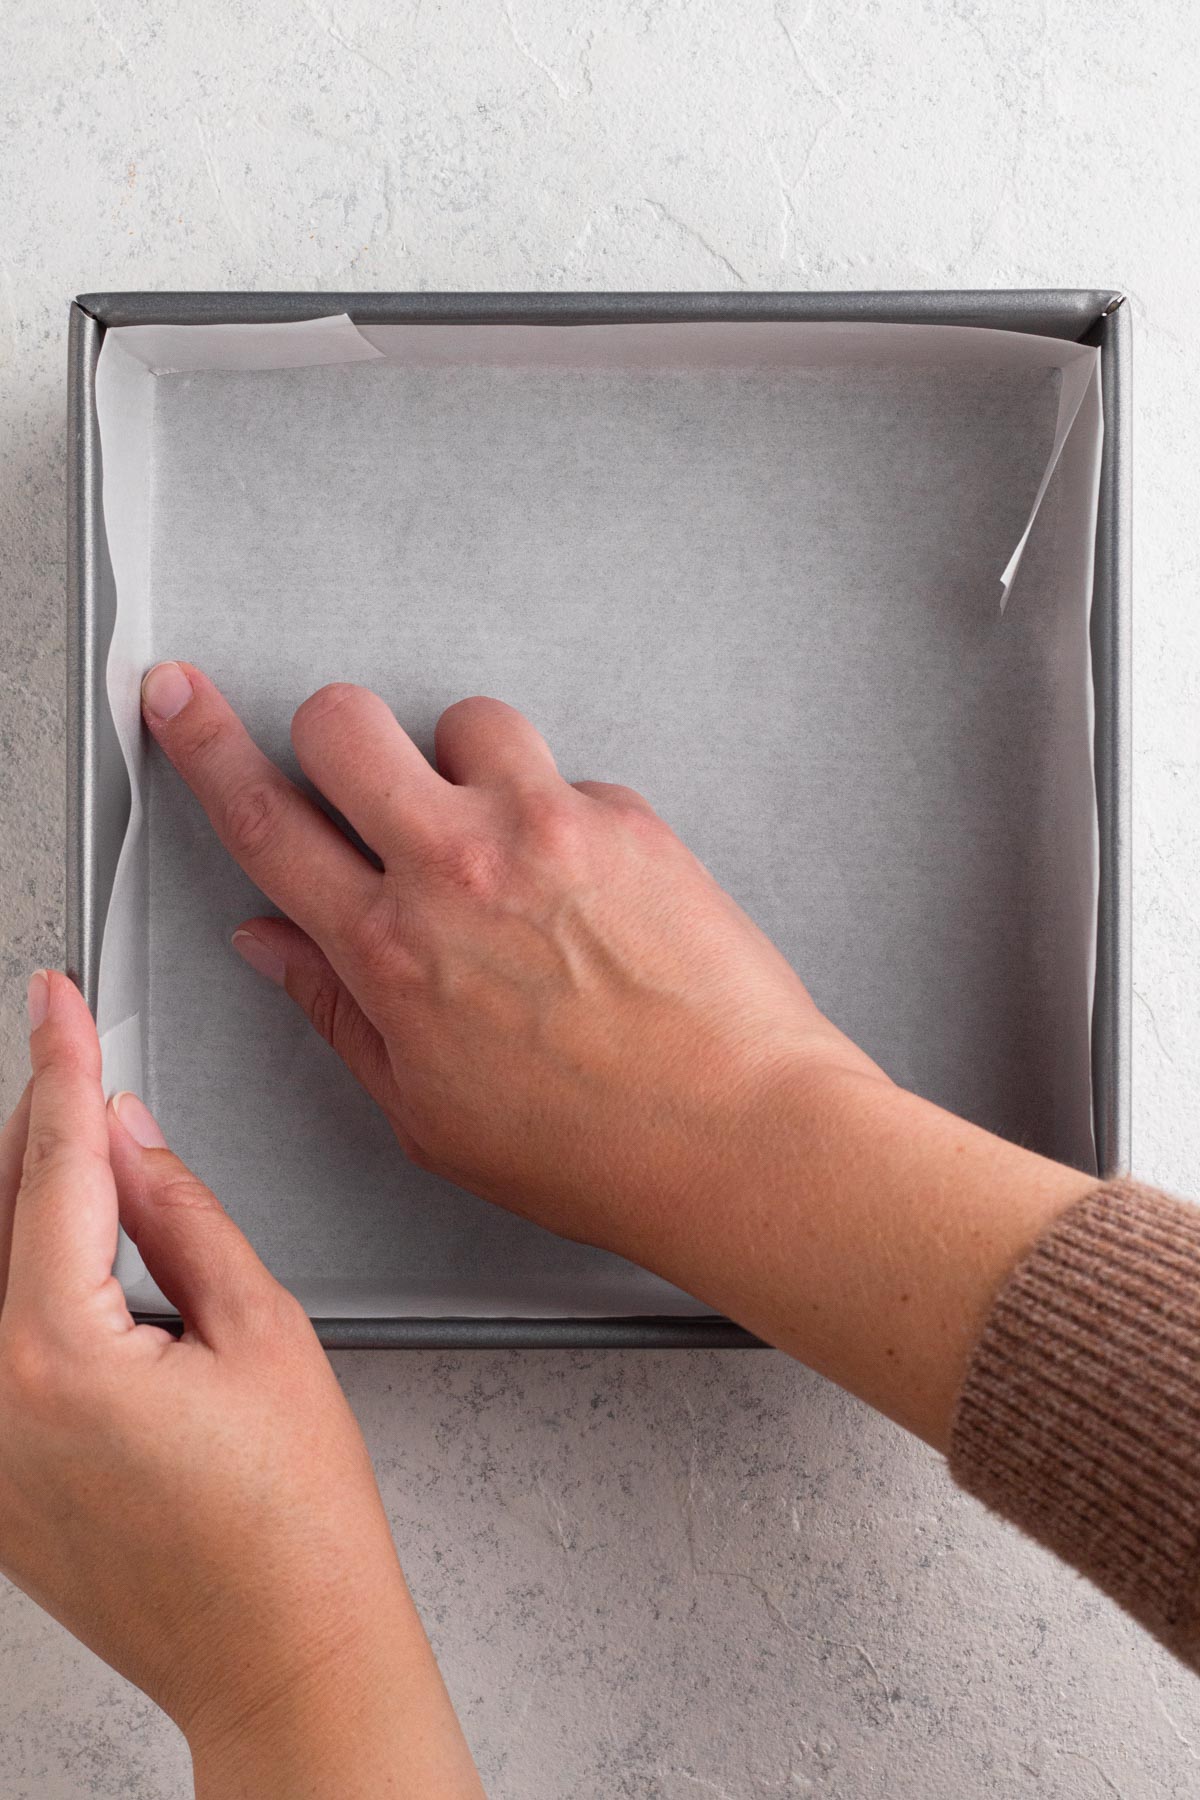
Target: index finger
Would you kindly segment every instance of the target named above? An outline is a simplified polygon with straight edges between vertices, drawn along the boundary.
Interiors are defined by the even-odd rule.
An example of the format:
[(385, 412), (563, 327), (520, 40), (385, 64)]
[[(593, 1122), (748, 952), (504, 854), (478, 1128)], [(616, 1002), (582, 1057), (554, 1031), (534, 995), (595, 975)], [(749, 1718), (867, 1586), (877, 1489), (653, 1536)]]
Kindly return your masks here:
[(376, 897), (381, 877), (324, 813), (302, 794), (255, 744), (237, 715), (212, 682), (190, 663), (157, 663), (143, 681), (143, 710), (149, 729), (204, 808), (221, 842), (265, 895), (322, 944), (340, 940), (353, 919)]
[(33, 1070), (22, 1176), (14, 1207), (5, 1312), (51, 1312), (70, 1318), (69, 1305), (93, 1296), (110, 1285), (117, 1241), (118, 1211), (116, 1190), (109, 1161), (108, 1130), (100, 1074), (100, 1050), (90, 1012), (74, 984), (62, 973), (40, 971), (30, 983), (30, 1051)]

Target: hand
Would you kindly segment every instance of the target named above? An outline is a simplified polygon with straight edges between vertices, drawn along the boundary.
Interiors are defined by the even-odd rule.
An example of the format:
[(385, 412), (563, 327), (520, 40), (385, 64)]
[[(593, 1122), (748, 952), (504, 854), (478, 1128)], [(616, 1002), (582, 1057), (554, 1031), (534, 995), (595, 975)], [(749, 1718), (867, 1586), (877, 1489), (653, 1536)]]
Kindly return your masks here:
[(290, 729), (302, 770), (382, 859), (378, 870), (255, 747), (225, 700), (199, 670), (170, 663), (151, 673), (144, 692), (149, 727), (206, 808), (222, 843), (289, 919), (255, 918), (239, 929), (233, 944), (257, 970), (281, 983), (376, 1099), (415, 1163), (564, 1234), (637, 1255), (647, 1215), (683, 1208), (699, 1186), (729, 1179), (730, 1156), (774, 1081), (798, 1064), (874, 1067), (821, 1016), (782, 957), (637, 793), (589, 780), (570, 788), (534, 726), (499, 700), (460, 700), (437, 723), (437, 770), (431, 767), (380, 699), (361, 688), (322, 688), (299, 708)]
[(380, 872), (259, 752), (213, 684), (191, 666), (163, 665), (146, 680), (149, 728), (203, 803), (223, 843), (288, 919), (255, 918), (236, 933), (234, 945), (256, 969), (283, 984), (386, 1112), (406, 1153), (422, 1166), (556, 1230), (649, 1260), (653, 1221), (665, 1209), (683, 1213), (700, 1188), (729, 1185), (781, 1078), (833, 1063), (882, 1076), (817, 1011), (791, 967), (636, 792), (596, 782), (566, 783), (534, 726), (503, 702), (477, 698), (451, 706), (437, 724), (435, 771), (377, 696), (353, 686), (328, 686), (298, 708), (291, 732), (302, 769), (382, 859)]
[(1040, 1231), (1091, 1179), (993, 1137), (897, 1088), (816, 1009), (794, 971), (640, 797), (626, 788), (561, 779), (545, 741), (520, 713), (494, 699), (461, 700), (439, 719), (433, 769), (379, 698), (357, 687), (327, 686), (298, 708), (291, 735), (303, 771), (379, 856), (379, 870), (261, 754), (211, 682), (190, 665), (159, 664), (144, 681), (144, 712), (152, 733), (200, 799), (226, 847), (287, 918), (249, 920), (233, 939), (249, 963), (284, 986), (385, 1110), (404, 1149), (421, 1164), (546, 1226), (632, 1257), (747, 1325), (941, 1446), (964, 1368), (998, 1284)]
[[(84, 1001), (64, 975), (37, 974), (30, 987), (32, 1081), (0, 1136), (0, 1563), (13, 1581), (160, 1704), (189, 1736), (200, 1795), (477, 1796), (480, 1790), (401, 1575), (363, 1440), (310, 1325), (209, 1192), (167, 1149), (152, 1116), (131, 1094), (104, 1108), (97, 1037)], [(157, 1281), (183, 1315), (183, 1337), (132, 1320), (112, 1271), (119, 1215)]]

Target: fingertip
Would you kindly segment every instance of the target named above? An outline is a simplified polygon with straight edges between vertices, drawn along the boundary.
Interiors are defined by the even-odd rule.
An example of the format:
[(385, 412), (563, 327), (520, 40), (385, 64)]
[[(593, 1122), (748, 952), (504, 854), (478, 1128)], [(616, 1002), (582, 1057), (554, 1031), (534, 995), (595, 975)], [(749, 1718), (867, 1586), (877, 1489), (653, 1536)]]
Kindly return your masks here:
[(48, 970), (37, 970), (30, 977), (27, 990), (27, 1009), (30, 1032), (38, 1030), (48, 1017), (51, 995), (51, 985)]
[(155, 664), (144, 676), (141, 687), (142, 705), (149, 721), (158, 724), (166, 724), (175, 718), (194, 697), (195, 689), (188, 670), (179, 662), (168, 661)]
[(85, 1067), (99, 1064), (98, 1041), (90, 1012), (77, 986), (68, 975), (52, 968), (34, 971), (28, 984), (27, 997), (31, 1058), (36, 1068), (45, 1066), (48, 1061), (61, 1062), (64, 1056), (77, 1050), (82, 1051)]
[(109, 1114), (137, 1144), (144, 1149), (160, 1149), (168, 1147), (166, 1139), (152, 1114), (138, 1096), (128, 1091), (123, 1091), (112, 1096), (108, 1103)]
[(284, 986), (286, 975), (286, 966), (282, 955), (258, 933), (241, 926), (233, 935), (231, 941), (232, 947), (247, 965), (261, 976), (278, 986)]

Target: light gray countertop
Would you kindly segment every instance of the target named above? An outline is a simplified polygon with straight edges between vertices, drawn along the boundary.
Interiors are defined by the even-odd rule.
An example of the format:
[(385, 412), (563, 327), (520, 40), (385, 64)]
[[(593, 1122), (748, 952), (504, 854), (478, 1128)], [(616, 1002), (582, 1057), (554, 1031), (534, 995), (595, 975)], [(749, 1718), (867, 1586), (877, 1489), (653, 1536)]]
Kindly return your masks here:
[[(824, 288), (1109, 285), (1129, 291), (1135, 322), (1134, 1159), (1140, 1174), (1195, 1192), (1200, 1183), (1200, 619), (1196, 519), (1200, 361), (1190, 340), (1200, 275), (1199, 46), (1190, 8), (1170, 0), (1112, 8), (1095, 0), (899, 0), (893, 5), (697, 0), (421, 0), (155, 6), (134, 0), (12, 0), (3, 23), (0, 213), (0, 1098), (7, 1109), (23, 1080), (23, 980), (62, 954), (65, 323), (75, 291), (128, 288)], [(1200, 1689), (1086, 1586), (951, 1489), (932, 1454), (774, 1354), (343, 1354), (336, 1366), (367, 1433), (403, 1558), (495, 1800), (760, 1800), (813, 1794), (855, 1800), (1191, 1795), (1200, 1783)], [(0, 1790), (9, 1800), (172, 1799), (190, 1793), (182, 1744), (156, 1711), (14, 1590), (0, 1587)]]

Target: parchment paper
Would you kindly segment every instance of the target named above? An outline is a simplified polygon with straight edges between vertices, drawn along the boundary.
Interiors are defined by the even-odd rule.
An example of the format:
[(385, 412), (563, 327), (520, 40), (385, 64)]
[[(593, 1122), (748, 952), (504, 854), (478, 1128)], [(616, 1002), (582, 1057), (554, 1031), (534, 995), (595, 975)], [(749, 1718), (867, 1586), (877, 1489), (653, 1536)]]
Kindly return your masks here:
[[(167, 1132), (315, 1314), (586, 1315), (699, 1312), (697, 1303), (617, 1259), (560, 1241), (406, 1165), (386, 1125), (289, 1001), (248, 972), (227, 946), (231, 929), (263, 903), (219, 848), (194, 800), (141, 737), (136, 685), (150, 660), (184, 656), (208, 669), (266, 747), (294, 774), (287, 725), (301, 698), (333, 677), (374, 686), (428, 752), (439, 710), (466, 692), (493, 692), (528, 712), (549, 739), (563, 772), (637, 785), (796, 964), (820, 1004), (899, 1080), (989, 1127), (1082, 1167), (1093, 1168), (1089, 1042), (1097, 867), (1088, 628), (1100, 434), (1097, 351), (1052, 340), (950, 327), (755, 325), (371, 328), (326, 319), (301, 326), (131, 328), (106, 333), (98, 374), (105, 517), (119, 598), (108, 689), (134, 787), (133, 811), (103, 938), (99, 1011), (109, 1083), (142, 1090)], [(129, 1245), (118, 1268), (137, 1305), (161, 1304)]]

